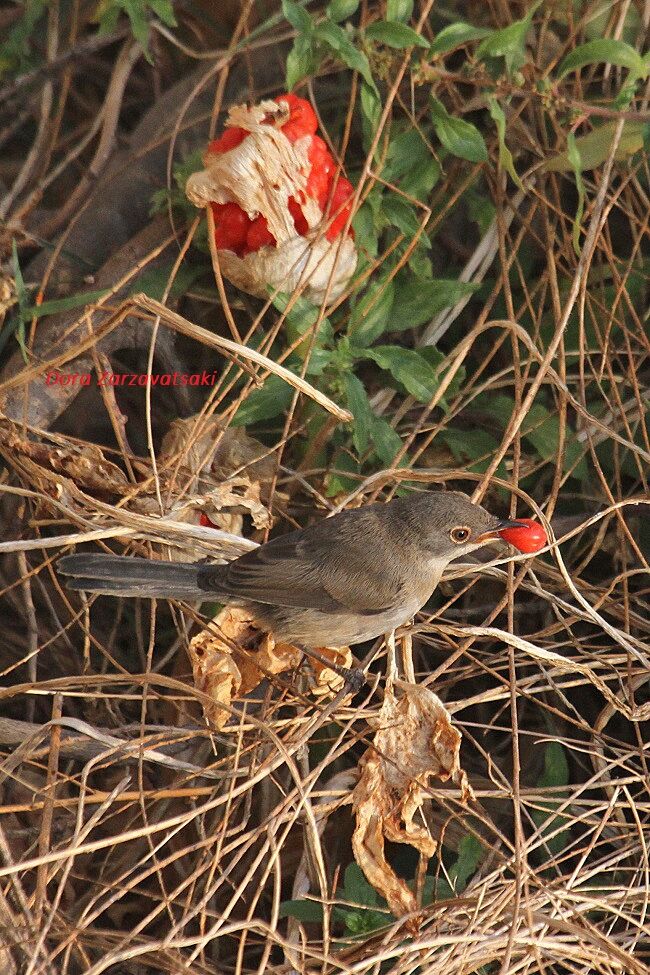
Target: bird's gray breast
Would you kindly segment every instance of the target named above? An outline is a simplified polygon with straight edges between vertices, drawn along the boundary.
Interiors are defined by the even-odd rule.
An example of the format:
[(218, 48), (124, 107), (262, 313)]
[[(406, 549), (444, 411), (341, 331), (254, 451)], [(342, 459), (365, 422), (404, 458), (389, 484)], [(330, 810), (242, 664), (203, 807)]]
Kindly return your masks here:
[(376, 638), (402, 625), (412, 618), (421, 608), (420, 601), (413, 599), (383, 611), (369, 615), (356, 614), (348, 610), (331, 613), (324, 613), (317, 610), (294, 610), (287, 608), (263, 607), (262, 614), (255, 612), (260, 624), (272, 630), (277, 640), (294, 644), (300, 644), (310, 647), (319, 647), (351, 645)]

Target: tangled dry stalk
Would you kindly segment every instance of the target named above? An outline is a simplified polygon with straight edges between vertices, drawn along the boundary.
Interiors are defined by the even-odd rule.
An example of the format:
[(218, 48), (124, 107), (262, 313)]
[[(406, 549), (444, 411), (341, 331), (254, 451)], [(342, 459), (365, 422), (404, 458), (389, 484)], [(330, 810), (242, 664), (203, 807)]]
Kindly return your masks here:
[[(125, 28), (99, 39), (59, 36), (56, 3), (49, 4), (46, 65), (1, 89), (2, 140), (15, 164), (0, 168), (6, 241), (16, 236), (26, 278), (45, 300), (93, 287), (103, 292), (80, 311), (65, 309), (26, 322), (27, 363), (9, 342), (2, 372), (3, 644), (0, 653), (0, 971), (13, 975), (301, 972), (579, 975), (648, 972), (650, 878), (648, 768), (648, 396), (647, 273), (650, 238), (649, 171), (646, 153), (623, 153), (628, 123), (649, 121), (646, 89), (626, 112), (612, 105), (620, 69), (594, 69), (566, 78), (554, 105), (544, 85), (596, 12), (589, 5), (558, 34), (549, 4), (538, 10), (528, 44), (530, 74), (508, 89), (507, 141), (521, 182), (517, 187), (499, 164), (496, 129), (485, 129), (490, 165), (449, 158), (428, 201), (406, 196), (419, 212), (419, 230), (399, 234), (368, 261), (353, 288), (376, 278), (392, 254), (399, 255), (384, 289), (406, 268), (426, 227), (436, 273), (481, 286), (404, 336), (414, 349), (435, 345), (445, 353), (438, 387), (426, 405), (367, 372), (371, 403), (403, 440), (390, 470), (361, 470), (353, 488), (331, 495), (327, 486), (341, 456), (325, 453), (351, 418), (337, 387), (324, 391), (307, 371), (321, 323), (348, 303), (352, 290), (322, 306), (305, 334), (287, 330), (299, 293), (281, 310), (228, 289), (189, 284), (178, 299), (174, 287), (199, 232), (199, 221), (148, 213), (152, 186), (171, 176), (171, 161), (203, 143), (227, 103), (281, 91), (289, 30), (278, 16), (259, 26), (248, 1), (232, 23), (204, 29), (185, 10), (178, 33), (153, 20), (154, 68)], [(229, 718), (218, 731), (202, 717), (207, 695), (192, 682), (186, 648), (214, 614), (182, 606), (78, 599), (62, 589), (54, 571), (56, 556), (82, 544), (171, 558), (231, 558), (263, 540), (266, 529), (241, 519), (264, 511), (286, 526), (393, 493), (404, 483), (460, 485), (515, 514), (537, 514), (553, 532), (548, 554), (454, 567), (429, 613), (417, 619), (403, 666), (444, 702), (462, 736), (461, 760), (475, 796), (465, 805), (458, 784), (429, 782), (420, 821), (439, 842), (430, 864), (406, 846), (387, 850), (396, 872), (409, 881), (418, 910), (396, 919), (352, 868), (353, 793), (381, 711), (386, 650), (381, 640), (364, 658), (377, 683), (356, 697), (315, 693), (308, 668), (269, 674), (251, 693), (220, 701)], [(355, 173), (359, 208), (381, 181), (390, 126), (421, 126), (420, 86), (428, 84), (458, 116), (484, 108), (482, 80), (438, 63), (416, 77), (410, 48), (386, 55), (379, 126), (366, 154), (355, 140), (360, 78), (332, 61), (305, 86), (318, 107), (347, 106), (345, 121), (331, 136), (338, 155)], [(209, 392), (46, 385), (47, 372), (172, 371), (218, 371)], [(547, 164), (566, 150), (566, 112), (577, 125), (605, 118), (610, 139), (600, 164), (583, 173), (586, 195), (578, 252), (574, 249), (575, 190), (571, 168)], [(294, 391), (280, 424), (261, 424), (254, 440), (231, 421), (269, 373), (286, 377)], [(486, 428), (485, 402), (507, 393), (513, 402), (493, 449), (474, 434)], [(460, 204), (481, 173), (491, 208), (479, 234)], [(615, 3), (607, 14), (604, 35), (617, 37), (633, 4)], [(501, 27), (524, 12), (502, 3), (483, 15)], [(84, 101), (78, 87), (99, 65), (103, 82)], [(426, 34), (433, 5), (425, 2), (410, 22)], [(152, 78), (158, 101), (139, 117)], [(142, 293), (154, 274), (162, 283), (157, 299)], [(639, 38), (648, 28), (648, 5), (639, 5)], [(181, 59), (183, 78), (172, 86), (171, 58)], [(302, 349), (303, 374), (283, 365)], [(163, 445), (175, 417), (191, 418)], [(383, 5), (367, 3), (361, 15), (369, 22)], [(586, 96), (599, 84), (604, 105)], [(217, 530), (198, 519), (207, 510)]]

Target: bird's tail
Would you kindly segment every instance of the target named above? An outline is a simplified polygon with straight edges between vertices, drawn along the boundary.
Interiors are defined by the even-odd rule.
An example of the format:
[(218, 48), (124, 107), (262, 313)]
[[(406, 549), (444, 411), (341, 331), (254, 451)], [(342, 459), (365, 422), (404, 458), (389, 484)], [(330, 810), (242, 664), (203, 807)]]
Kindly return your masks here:
[(102, 554), (76, 554), (63, 557), (57, 564), (57, 571), (66, 577), (65, 581), (67, 588), (115, 596), (153, 598), (174, 598), (192, 601), (209, 599), (209, 594), (198, 585), (199, 564), (155, 561), (140, 558)]

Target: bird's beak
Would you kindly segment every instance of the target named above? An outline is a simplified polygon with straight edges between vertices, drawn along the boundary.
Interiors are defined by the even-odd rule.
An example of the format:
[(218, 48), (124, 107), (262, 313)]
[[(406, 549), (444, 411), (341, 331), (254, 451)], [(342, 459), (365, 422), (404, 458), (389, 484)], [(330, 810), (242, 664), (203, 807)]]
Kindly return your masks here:
[(492, 540), (500, 538), (500, 534), (503, 530), (512, 528), (527, 527), (525, 523), (516, 520), (508, 519), (499, 519), (494, 528), (481, 534), (477, 538), (477, 542), (488, 542)]

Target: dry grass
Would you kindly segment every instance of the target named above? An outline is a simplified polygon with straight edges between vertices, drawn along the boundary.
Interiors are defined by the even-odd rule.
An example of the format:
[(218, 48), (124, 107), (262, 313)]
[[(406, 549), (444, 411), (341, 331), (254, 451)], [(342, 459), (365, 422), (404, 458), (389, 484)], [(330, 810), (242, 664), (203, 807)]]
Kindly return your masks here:
[[(374, 406), (400, 434), (404, 448), (389, 471), (365, 467), (350, 493), (327, 496), (328, 478), (342, 455), (323, 452), (346, 418), (342, 397), (299, 376), (285, 418), (257, 429), (265, 450), (196, 475), (214, 448), (213, 416), (223, 430), (265, 374), (278, 370), (302, 340), (286, 338), (284, 313), (228, 289), (191, 288), (177, 304), (168, 296), (199, 225), (163, 215), (116, 231), (112, 218), (136, 210), (122, 178), (157, 147), (164, 173), (169, 139), (202, 141), (224, 105), (251, 82), (250, 99), (281, 89), (287, 24), (255, 31), (248, 3), (235, 26), (201, 31), (190, 13), (176, 32), (155, 32), (155, 68), (147, 68), (125, 32), (75, 66), (64, 53), (90, 36), (56, 40), (56, 4), (50, 5), (46, 70), (24, 89), (8, 83), (0, 135), (7, 145), (5, 217), (44, 299), (93, 287), (107, 292), (86, 310), (33, 319), (25, 334), (30, 365), (9, 344), (2, 376), (5, 415), (0, 431), (5, 538), (0, 751), (0, 970), (11, 975), (298, 972), (577, 975), (648, 972), (650, 884), (648, 766), (648, 399), (647, 270), (650, 251), (649, 166), (644, 151), (616, 157), (628, 121), (650, 120), (644, 89), (626, 114), (612, 105), (621, 80), (618, 68), (591, 67), (546, 91), (563, 56), (581, 42), (592, 8), (559, 29), (548, 4), (537, 11), (524, 78), (499, 84), (521, 190), (498, 168), (495, 126), (481, 122), (492, 162), (481, 167), (447, 156), (444, 173), (419, 213), (431, 239), (435, 275), (482, 283), (483, 290), (401, 337), (414, 347), (434, 343), (445, 353), (443, 381), (427, 405), (383, 387), (380, 371), (363, 373)], [(110, 543), (113, 550), (228, 558), (250, 546), (233, 520), (218, 534), (195, 523), (201, 497), (219, 488), (225, 471), (260, 485), (262, 501), (284, 525), (305, 524), (313, 513), (390, 495), (401, 482), (459, 484), (505, 512), (539, 515), (553, 530), (552, 547), (539, 559), (505, 557), (450, 573), (429, 614), (417, 619), (412, 644), (415, 675), (445, 701), (463, 735), (462, 759), (477, 797), (467, 809), (454, 788), (432, 787), (426, 816), (441, 845), (428, 873), (438, 878), (438, 898), (425, 904), (417, 934), (400, 919), (373, 916), (351, 874), (351, 794), (381, 701), (381, 686), (354, 699), (313, 697), (306, 670), (275, 675), (231, 709), (230, 720), (218, 734), (201, 719), (202, 694), (191, 685), (185, 647), (207, 617), (180, 606), (79, 600), (62, 590), (52, 568), (57, 555), (80, 543)], [(365, 158), (356, 139), (358, 79), (330, 61), (308, 87), (318, 105), (350, 106), (335, 149), (357, 175), (358, 204), (373, 190), (390, 125), (422, 126), (428, 85), (455, 115), (482, 110), (487, 77), (434, 66), (429, 74), (410, 74), (411, 52), (391, 51), (384, 57), (383, 119)], [(46, 387), (48, 369), (145, 371), (155, 363), (221, 371), (210, 394)], [(581, 134), (604, 116), (613, 137), (602, 164), (583, 174), (587, 196), (578, 254), (573, 247), (574, 178), (543, 166), (565, 143), (572, 123)], [(482, 403), (505, 392), (513, 403), (493, 450), (466, 456), (451, 451), (445, 432), (490, 429)], [(123, 143), (151, 86), (169, 86), (174, 56), (189, 80), (155, 124)], [(76, 231), (96, 207), (96, 282), (84, 285), (68, 253), (82, 247)], [(547, 455), (531, 448), (530, 409), (544, 399), (556, 441)], [(480, 232), (467, 216), (466, 192), (479, 173), (494, 214)], [(131, 299), (148, 269), (164, 268), (163, 301)], [(161, 436), (175, 415), (197, 417), (171, 452), (161, 450)], [(300, 921), (280, 909), (290, 899), (322, 904), (323, 921)], [(416, 856), (396, 846), (389, 855), (403, 876), (423, 880)], [(465, 888), (452, 889), (470, 836), (480, 845)], [(615, 3), (602, 32), (618, 37), (631, 5)], [(500, 27), (523, 12), (498, 3), (481, 17)], [(397, 237), (363, 271), (371, 279), (405, 241)], [(194, 58), (218, 47), (202, 80), (192, 76)], [(365, 658), (381, 678), (386, 652), (380, 642)], [(79, 86), (101, 68), (101, 79), (84, 99)], [(417, 7), (412, 23), (425, 25), (429, 4)], [(406, 268), (417, 234), (394, 269)], [(315, 433), (313, 398), (324, 407)], [(320, 315), (347, 307), (347, 294)], [(478, 19), (470, 8), (453, 19)]]

